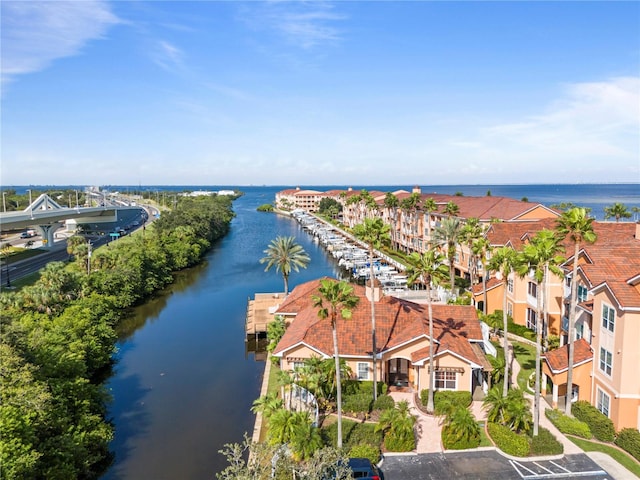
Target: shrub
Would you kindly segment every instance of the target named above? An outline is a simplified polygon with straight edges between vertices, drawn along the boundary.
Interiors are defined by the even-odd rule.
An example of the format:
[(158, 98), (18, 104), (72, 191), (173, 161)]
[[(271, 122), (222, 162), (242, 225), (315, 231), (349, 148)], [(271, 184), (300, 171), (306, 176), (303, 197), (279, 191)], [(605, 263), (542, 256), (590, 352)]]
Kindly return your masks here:
[(529, 340), (534, 341), (536, 340), (536, 334), (530, 329), (523, 325), (517, 324), (513, 322), (513, 319), (509, 318), (508, 321), (508, 329), (509, 333), (511, 333)]
[[(458, 407), (466, 408), (471, 404), (472, 398), (471, 393), (467, 391), (435, 391), (434, 398), (435, 415), (443, 415), (454, 410)], [(428, 395), (429, 391), (426, 389), (420, 392), (421, 401), (423, 406), (426, 406), (428, 401)]]
[(386, 434), (384, 440), (385, 449), (390, 452), (407, 452), (411, 451), (415, 449), (415, 438), (412, 436), (402, 436), (390, 434)]
[(617, 437), (615, 441), (615, 444), (629, 453), (640, 462), (640, 433), (637, 429), (629, 428), (624, 428), (619, 432)]
[[(343, 421), (343, 447), (348, 451), (352, 446), (363, 444), (368, 444), (378, 447), (382, 444), (383, 433), (375, 431), (375, 424), (369, 423), (364, 423), (356, 422), (345, 419)], [(337, 423), (334, 423), (329, 426), (322, 429), (321, 434), (325, 445), (330, 446), (337, 446)]]
[(371, 394), (356, 394), (352, 395), (347, 395), (343, 398), (342, 405), (342, 411), (345, 412), (359, 413), (362, 412), (370, 412), (373, 403), (373, 399)]
[(553, 435), (547, 428), (539, 427), (538, 435), (532, 437), (530, 447), (530, 455), (536, 456), (547, 455), (557, 455), (563, 453), (563, 446)]
[(349, 458), (366, 458), (370, 460), (374, 465), (378, 463), (380, 459), (380, 448), (369, 444), (359, 444), (353, 446), (349, 451)]
[(391, 396), (387, 395), (380, 395), (375, 402), (373, 406), (374, 410), (385, 410), (394, 408), (395, 404), (394, 400)]
[(529, 439), (526, 435), (516, 434), (507, 427), (490, 421), (487, 426), (489, 435), (499, 449), (508, 454), (520, 457), (524, 457), (528, 456), (530, 449)]
[(589, 427), (594, 437), (598, 440), (605, 442), (612, 442), (615, 437), (615, 430), (613, 424), (613, 422), (596, 408), (586, 401), (577, 401), (572, 406), (572, 414), (578, 419), (586, 423)]
[(468, 438), (464, 437), (456, 438), (452, 431), (453, 430), (450, 426), (445, 426), (442, 430), (442, 442), (445, 449), (453, 450), (457, 450), (470, 449), (478, 447), (481, 439), (480, 435), (474, 436)]
[(583, 438), (588, 439), (592, 438), (592, 435), (588, 425), (586, 423), (575, 418), (569, 417), (559, 410), (555, 409), (554, 410), (546, 409), (545, 414), (551, 422), (561, 433), (574, 435)]
[[(343, 391), (344, 395), (351, 394), (369, 394), (372, 398), (373, 388), (373, 381), (362, 381), (350, 379), (351, 380), (346, 381)], [(378, 381), (377, 384), (378, 396), (386, 394), (388, 390), (388, 386), (384, 382)]]

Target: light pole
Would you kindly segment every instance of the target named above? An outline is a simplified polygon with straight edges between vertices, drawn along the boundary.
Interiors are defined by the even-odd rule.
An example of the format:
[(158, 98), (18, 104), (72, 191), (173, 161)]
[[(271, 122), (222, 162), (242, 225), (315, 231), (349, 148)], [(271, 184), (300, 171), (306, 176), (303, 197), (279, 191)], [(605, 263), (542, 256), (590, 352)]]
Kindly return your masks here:
[(3, 210), (6, 214), (6, 192), (3, 191), (2, 194), (3, 206)]
[(78, 190), (75, 190), (76, 202), (76, 210), (80, 209), (79, 208), (78, 194)]
[(29, 210), (31, 219), (33, 219), (32, 201), (32, 190), (30, 189), (28, 189), (29, 195)]
[(87, 274), (90, 275), (91, 262), (92, 250), (92, 244), (90, 240), (89, 239), (87, 243), (88, 247), (87, 264)]

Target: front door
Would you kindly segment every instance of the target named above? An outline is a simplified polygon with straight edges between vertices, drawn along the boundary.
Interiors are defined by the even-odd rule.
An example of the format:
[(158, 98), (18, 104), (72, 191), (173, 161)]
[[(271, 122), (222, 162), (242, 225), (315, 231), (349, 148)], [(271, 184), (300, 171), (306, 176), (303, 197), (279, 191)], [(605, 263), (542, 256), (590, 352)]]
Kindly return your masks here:
[(409, 360), (399, 358), (395, 358), (388, 361), (388, 366), (387, 364), (389, 374), (388, 377), (388, 381), (389, 385), (394, 386), (404, 387), (409, 385)]

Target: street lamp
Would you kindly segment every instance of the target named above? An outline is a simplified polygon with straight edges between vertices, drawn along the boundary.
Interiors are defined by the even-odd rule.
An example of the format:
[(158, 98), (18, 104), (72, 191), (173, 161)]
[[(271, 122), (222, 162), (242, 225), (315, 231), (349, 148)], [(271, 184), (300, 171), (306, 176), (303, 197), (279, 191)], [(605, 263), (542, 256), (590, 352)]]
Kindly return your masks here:
[(75, 190), (76, 202), (76, 210), (80, 209), (79, 208), (78, 194), (78, 190)]
[(31, 219), (33, 219), (32, 201), (32, 190), (30, 189), (28, 189), (29, 195), (29, 210)]
[(6, 192), (3, 191), (2, 194), (3, 206), (3, 210), (6, 214)]

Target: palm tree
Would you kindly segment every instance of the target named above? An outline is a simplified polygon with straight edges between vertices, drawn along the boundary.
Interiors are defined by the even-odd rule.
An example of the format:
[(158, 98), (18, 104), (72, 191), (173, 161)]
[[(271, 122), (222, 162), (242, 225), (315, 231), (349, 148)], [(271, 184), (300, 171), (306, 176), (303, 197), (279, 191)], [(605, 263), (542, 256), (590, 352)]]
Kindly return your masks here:
[(275, 412), (283, 408), (283, 401), (279, 398), (275, 392), (272, 392), (255, 400), (250, 410), (254, 413), (261, 413), (265, 419), (269, 419)]
[(573, 384), (574, 338), (575, 321), (577, 304), (577, 288), (578, 280), (577, 276), (578, 262), (578, 256), (581, 242), (585, 242), (592, 243), (596, 241), (597, 237), (593, 229), (593, 218), (588, 217), (586, 209), (577, 207), (563, 213), (559, 219), (557, 229), (560, 234), (565, 237), (570, 236), (574, 243), (574, 249), (572, 275), (568, 332), (569, 342), (569, 351), (567, 381), (567, 393), (565, 401), (565, 414), (571, 417), (571, 400)]
[(525, 246), (518, 256), (516, 271), (522, 278), (532, 272), (535, 280), (541, 287), (537, 295), (536, 332), (536, 359), (535, 382), (534, 413), (534, 436), (538, 435), (540, 408), (540, 365), (542, 342), (542, 330), (547, 328), (547, 313), (548, 307), (545, 298), (545, 293), (547, 286), (548, 274), (549, 270), (562, 278), (563, 273), (557, 266), (566, 260), (559, 254), (563, 249), (558, 236), (552, 231), (543, 229)]
[(508, 289), (508, 278), (514, 270), (517, 260), (517, 252), (510, 247), (504, 246), (493, 252), (488, 264), (489, 269), (497, 272), (502, 278), (504, 283), (503, 294), (503, 346), (505, 358), (504, 384), (503, 387), (503, 397), (506, 397), (509, 385), (509, 347), (507, 335), (508, 331), (507, 297)]
[(354, 227), (354, 233), (356, 237), (364, 241), (368, 246), (369, 254), (370, 276), (370, 298), (371, 312), (372, 334), (373, 381), (373, 392), (374, 402), (377, 398), (377, 384), (376, 361), (377, 352), (376, 339), (375, 301), (374, 294), (375, 277), (374, 272), (373, 257), (374, 249), (378, 249), (383, 245), (388, 245), (389, 241), (389, 225), (385, 224), (380, 216), (373, 219), (365, 219), (363, 223), (359, 224)]
[(410, 266), (408, 270), (409, 277), (408, 280), (411, 285), (418, 280), (425, 284), (427, 292), (427, 299), (429, 322), (429, 390), (427, 408), (427, 413), (433, 413), (434, 409), (434, 378), (435, 374), (433, 344), (433, 318), (431, 294), (431, 283), (438, 284), (447, 276), (447, 269), (444, 263), (444, 255), (433, 249), (429, 249), (421, 255), (414, 251), (409, 257)]
[(483, 314), (487, 316), (487, 311), (488, 295), (486, 286), (487, 276), (486, 270), (487, 260), (487, 255), (492, 249), (488, 239), (484, 236), (475, 240), (472, 246), (472, 250), (477, 259), (479, 257), (482, 268), (482, 276), (483, 298)]
[(308, 459), (323, 446), (323, 442), (319, 428), (309, 421), (305, 423), (301, 423), (295, 427), (290, 443), (293, 453), (294, 458), (299, 461)]
[(311, 423), (308, 412), (295, 412), (285, 409), (280, 409), (273, 413), (269, 420), (269, 428), (268, 433), (269, 443), (273, 445), (284, 444), (289, 443), (294, 437), (297, 431), (300, 427)]
[(453, 216), (457, 215), (459, 212), (459, 206), (455, 203), (453, 201), (449, 201), (445, 206), (443, 212), (450, 217)]
[(430, 242), (431, 239), (431, 214), (437, 211), (438, 207), (433, 197), (429, 197), (423, 201), (422, 209), (426, 212), (427, 222), (427, 235)]
[(506, 418), (505, 414), (509, 399), (501, 394), (499, 386), (495, 384), (487, 393), (483, 401), (483, 407), (487, 412), (487, 421), (497, 423), (506, 424)]
[(397, 403), (395, 407), (391, 409), (387, 409), (382, 412), (380, 416), (379, 421), (374, 430), (377, 432), (381, 431), (385, 432), (385, 439), (390, 438), (400, 439), (404, 441), (411, 440), (415, 441), (413, 433), (413, 429), (416, 422), (416, 417), (411, 414), (408, 402), (404, 400)]
[(605, 215), (605, 219), (610, 219), (608, 218), (614, 217), (616, 222), (619, 222), (621, 218), (630, 218), (632, 215), (624, 204), (620, 203), (615, 203), (611, 206), (604, 208)]
[(336, 385), (337, 392), (336, 396), (338, 421), (337, 447), (342, 449), (342, 406), (340, 364), (338, 346), (337, 327), (338, 313), (342, 319), (347, 320), (351, 318), (352, 310), (359, 302), (359, 298), (353, 292), (353, 286), (345, 281), (337, 281), (329, 279), (320, 280), (319, 295), (312, 295), (313, 306), (318, 309), (318, 318), (323, 319), (330, 318), (331, 322), (334, 350)]
[(459, 407), (452, 410), (446, 417), (444, 423), (444, 428), (453, 442), (457, 442), (463, 440), (467, 443), (480, 438), (480, 427), (473, 414), (468, 407)]
[(457, 244), (460, 238), (460, 233), (463, 225), (459, 219), (452, 217), (448, 217), (443, 220), (438, 228), (434, 232), (434, 241), (441, 245), (446, 245), (447, 251), (447, 256), (449, 264), (450, 282), (451, 295), (455, 290), (455, 266), (454, 264)]
[(483, 236), (484, 230), (477, 217), (470, 217), (462, 227), (460, 233), (460, 240), (465, 243), (469, 250), (469, 257), (468, 266), (471, 289), (475, 283), (475, 271), (477, 267), (477, 258), (473, 248), (474, 243)]
[(300, 244), (295, 242), (295, 237), (291, 236), (286, 237), (278, 236), (273, 240), (265, 251), (266, 257), (260, 259), (260, 263), (266, 263), (265, 271), (268, 271), (271, 267), (275, 267), (276, 271), (282, 273), (284, 281), (285, 296), (288, 295), (288, 279), (292, 269), (297, 272), (302, 268), (306, 268), (311, 259)]

